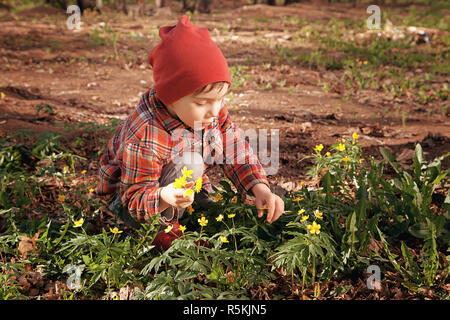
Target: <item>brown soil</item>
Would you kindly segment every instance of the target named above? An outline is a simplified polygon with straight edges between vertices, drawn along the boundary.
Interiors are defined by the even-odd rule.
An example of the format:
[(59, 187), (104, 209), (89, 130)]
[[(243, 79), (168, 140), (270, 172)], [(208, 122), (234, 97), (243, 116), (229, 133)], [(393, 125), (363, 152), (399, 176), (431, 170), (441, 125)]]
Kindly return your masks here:
[[(427, 157), (432, 158), (450, 151), (450, 122), (439, 114), (440, 106), (421, 106), (411, 102), (403, 105), (408, 112), (406, 126), (402, 125), (401, 116), (383, 116), (383, 108), (392, 106), (396, 102), (379, 92), (363, 92), (360, 97), (345, 102), (338, 93), (325, 93), (318, 85), (318, 80), (336, 77), (332, 71), (306, 69), (300, 66), (272, 63), (267, 58), (269, 48), (258, 41), (274, 33), (288, 29), (275, 23), (275, 18), (298, 16), (312, 21), (345, 18), (350, 18), (363, 9), (347, 5), (335, 4), (327, 9), (311, 4), (272, 7), (264, 5), (232, 7), (230, 2), (230, 9), (214, 9), (214, 15), (200, 14), (195, 17), (195, 23), (208, 27), (231, 66), (245, 63), (250, 56), (254, 61), (248, 70), (253, 79), (229, 95), (232, 117), (242, 129), (279, 129), (280, 143), (280, 164), (278, 174), (270, 177), (272, 183), (285, 186), (288, 181), (300, 182), (306, 163), (298, 163), (299, 159), (308, 154), (316, 144), (330, 145), (342, 137), (349, 137), (355, 130), (361, 134), (360, 142), (370, 155), (378, 156), (378, 146), (390, 147), (397, 154), (414, 146), (414, 142), (425, 142), (423, 146)], [(175, 23), (181, 14), (177, 3), (173, 3), (171, 12), (147, 17), (127, 17), (107, 8), (102, 16), (92, 14), (82, 17), (82, 31), (75, 33), (65, 27), (66, 14), (53, 8), (36, 8), (17, 13), (17, 20), (8, 18), (10, 14), (4, 14), (0, 32), (2, 57), (0, 89), (7, 97), (1, 101), (0, 131), (8, 133), (24, 127), (37, 132), (52, 130), (64, 133), (61, 128), (53, 125), (59, 122), (83, 122), (94, 121), (100, 124), (108, 123), (110, 117), (124, 119), (137, 104), (140, 94), (153, 85), (152, 72), (145, 57), (158, 40), (150, 34), (158, 27)], [(104, 45), (98, 45), (92, 33), (106, 17), (111, 30), (122, 32), (117, 44), (120, 58), (114, 59), (113, 45), (106, 40)], [(258, 30), (250, 23), (246, 26), (242, 22), (262, 17), (273, 19), (274, 23), (265, 23), (263, 31)], [(274, 86), (269, 90), (258, 89), (257, 83), (277, 82), (287, 80), (284, 87)], [(54, 115), (37, 114), (36, 107), (41, 104), (48, 104), (53, 107)], [(432, 108), (437, 112), (432, 116), (420, 112)], [(219, 31), (227, 27), (233, 30), (232, 35)], [(450, 159), (445, 160), (443, 165), (448, 168)]]
[[(414, 143), (422, 141), (426, 156), (430, 159), (450, 151), (450, 122), (439, 114), (440, 105), (421, 106), (414, 102), (403, 102), (402, 110), (408, 110), (408, 118), (404, 127), (399, 115), (392, 112), (388, 118), (383, 115), (385, 107), (392, 108), (395, 101), (379, 92), (364, 92), (349, 100), (343, 100), (340, 94), (323, 92), (318, 84), (318, 80), (336, 77), (333, 71), (322, 69), (312, 70), (293, 64), (270, 63), (270, 47), (261, 44), (261, 39), (277, 37), (276, 33), (284, 30), (295, 31), (291, 26), (281, 26), (275, 22), (281, 17), (305, 17), (310, 21), (349, 18), (364, 9), (337, 3), (327, 9), (311, 4), (272, 7), (264, 5), (232, 7), (230, 2), (230, 9), (214, 9), (214, 15), (201, 14), (194, 17), (196, 23), (207, 27), (227, 58), (230, 66), (244, 64), (250, 56), (254, 61), (247, 71), (253, 78), (229, 95), (232, 117), (242, 129), (278, 129), (280, 138), (280, 160), (278, 173), (270, 177), (271, 182), (288, 190), (295, 189), (304, 174), (305, 164), (297, 161), (309, 153), (316, 144), (330, 145), (343, 137), (349, 137), (355, 130), (361, 134), (360, 142), (368, 154), (379, 157), (378, 146), (385, 146), (397, 154), (414, 147)], [(17, 21), (6, 12), (1, 18), (1, 52), (3, 59), (1, 66), (0, 90), (7, 96), (1, 101), (0, 130), (5, 134), (25, 127), (37, 133), (49, 130), (65, 133), (61, 127), (55, 127), (55, 123), (95, 121), (100, 124), (108, 123), (110, 117), (124, 119), (136, 105), (141, 93), (153, 85), (152, 72), (146, 60), (147, 54), (158, 41), (151, 33), (160, 26), (174, 24), (182, 13), (175, 2), (171, 11), (149, 17), (136, 17), (132, 19), (107, 8), (102, 16), (89, 14), (82, 18), (82, 30), (74, 33), (65, 26), (66, 14), (53, 8), (36, 8), (17, 13)], [(107, 40), (98, 40), (92, 33), (94, 29), (99, 29), (106, 16), (110, 29), (122, 33), (117, 43), (119, 57), (114, 59), (113, 44)], [(262, 17), (270, 19), (262, 32), (251, 23), (241, 23)], [(55, 114), (36, 113), (39, 104), (50, 104)], [(260, 85), (269, 82), (275, 84), (272, 89), (266, 90), (260, 89)], [(212, 180), (220, 179), (220, 171), (213, 171)], [(434, 109), (436, 114), (431, 116), (422, 111)], [(282, 80), (286, 81), (284, 88), (275, 85)], [(233, 33), (220, 32), (225, 28), (233, 29)], [(444, 167), (449, 167), (449, 158), (444, 161)], [(109, 38), (105, 32), (102, 37)]]

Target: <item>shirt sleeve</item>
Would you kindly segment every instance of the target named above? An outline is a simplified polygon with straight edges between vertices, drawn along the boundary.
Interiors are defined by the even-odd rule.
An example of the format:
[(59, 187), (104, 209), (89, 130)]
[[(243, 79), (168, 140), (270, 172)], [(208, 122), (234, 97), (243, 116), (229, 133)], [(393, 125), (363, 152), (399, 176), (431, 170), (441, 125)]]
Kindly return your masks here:
[(219, 123), (222, 133), (224, 148), (224, 164), (222, 165), (225, 175), (232, 181), (239, 193), (243, 194), (247, 193), (253, 195), (251, 191), (252, 187), (259, 183), (263, 183), (270, 187), (264, 169), (261, 165), (257, 157), (253, 152), (248, 142), (244, 139), (242, 137), (236, 124), (232, 122), (226, 106), (224, 106), (219, 117)]
[(160, 160), (150, 147), (137, 142), (130, 142), (125, 144), (123, 155), (123, 161), (121, 165), (121, 202), (127, 205), (131, 216), (140, 222), (146, 222), (152, 216), (158, 214), (160, 195), (162, 187), (159, 186), (159, 179), (162, 169), (162, 165)]
[(105, 150), (99, 161), (99, 184), (97, 185), (96, 192), (99, 196), (105, 196), (114, 194), (119, 190), (120, 186), (120, 168), (117, 164), (115, 160), (115, 147), (119, 138), (121, 130), (123, 123), (121, 123), (114, 133), (114, 135), (108, 142)]

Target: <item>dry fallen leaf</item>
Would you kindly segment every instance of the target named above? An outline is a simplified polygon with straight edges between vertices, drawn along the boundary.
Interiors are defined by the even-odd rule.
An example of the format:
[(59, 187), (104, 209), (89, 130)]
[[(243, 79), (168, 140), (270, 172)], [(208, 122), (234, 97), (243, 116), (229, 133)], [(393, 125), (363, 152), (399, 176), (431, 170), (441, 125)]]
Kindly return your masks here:
[(40, 230), (38, 230), (38, 232), (31, 238), (30, 238), (26, 236), (22, 236), (18, 246), (19, 253), (20, 253), (23, 259), (27, 259), (28, 252), (35, 250), (36, 250), (37, 246), (36, 245), (36, 241), (38, 238), (40, 234)]
[(133, 288), (129, 286), (125, 286), (121, 288), (120, 288), (118, 296), (119, 298), (119, 300), (132, 300), (133, 298), (134, 292), (134, 288)]

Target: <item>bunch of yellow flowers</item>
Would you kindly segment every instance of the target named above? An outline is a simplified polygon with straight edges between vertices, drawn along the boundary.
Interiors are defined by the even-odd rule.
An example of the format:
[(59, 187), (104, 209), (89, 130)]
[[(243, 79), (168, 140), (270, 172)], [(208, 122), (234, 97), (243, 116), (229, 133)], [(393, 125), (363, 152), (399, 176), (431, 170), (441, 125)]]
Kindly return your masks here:
[(195, 183), (192, 181), (188, 183), (186, 178), (192, 178), (192, 176), (193, 170), (188, 170), (186, 166), (182, 169), (182, 177), (178, 178), (176, 178), (173, 187), (176, 189), (185, 189), (184, 196), (190, 196), (195, 192), (199, 193), (202, 187), (202, 177), (199, 177), (195, 182)]

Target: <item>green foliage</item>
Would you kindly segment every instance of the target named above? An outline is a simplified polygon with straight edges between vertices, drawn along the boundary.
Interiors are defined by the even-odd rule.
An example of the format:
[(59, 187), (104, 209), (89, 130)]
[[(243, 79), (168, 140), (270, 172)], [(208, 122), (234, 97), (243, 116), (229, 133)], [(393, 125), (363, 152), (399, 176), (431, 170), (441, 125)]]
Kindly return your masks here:
[[(322, 155), (322, 147), (316, 146), (314, 154), (305, 158), (313, 158), (316, 164), (307, 173), (312, 178), (319, 176), (324, 195), (315, 197), (321, 198), (320, 202), (330, 214), (330, 230), (337, 243), (341, 243), (340, 252), (345, 253), (342, 257), (344, 264), (347, 258), (354, 256), (355, 261), (366, 261), (371, 258), (365, 254), (370, 240), (379, 235), (390, 262), (403, 277), (408, 288), (414, 287), (439, 285), (444, 277), (437, 281), (436, 276), (443, 263), (439, 254), (449, 242), (450, 212), (448, 192), (442, 205), (443, 212), (436, 212), (430, 209), (437, 190), (447, 190), (450, 169), (442, 170), (441, 161), (450, 154), (446, 154), (430, 162), (426, 161), (420, 144), (416, 144), (413, 162), (410, 169), (403, 169), (392, 154), (385, 148), (379, 148), (385, 161), (377, 162), (371, 157), (369, 167), (364, 167), (360, 148), (354, 138), (351, 143), (347, 139), (345, 143), (340, 142), (330, 146), (330, 151), (336, 150), (333, 154)], [(422, 239), (423, 244), (418, 262), (410, 255), (405, 240), (401, 245), (405, 264), (401, 265), (395, 260), (396, 256), (389, 251), (389, 243), (381, 234), (380, 228), (391, 239), (401, 238), (411, 241), (415, 238)], [(384, 171), (387, 164), (395, 171), (387, 176)], [(343, 158), (349, 159), (342, 163)], [(345, 224), (340, 223), (344, 218)], [(380, 258), (378, 254), (371, 252)]]
[(20, 288), (17, 279), (19, 274), (19, 270), (23, 267), (19, 264), (7, 263), (0, 263), (0, 270), (3, 270), (0, 274), (0, 300), (25, 300), (29, 298), (21, 293)]
[[(305, 224), (297, 222), (291, 222), (286, 226), (297, 231), (285, 231), (286, 234), (292, 237), (275, 250), (274, 259), (274, 263), (272, 269), (276, 268), (284, 267), (288, 274), (294, 274), (297, 270), (301, 272), (303, 287), (307, 284), (314, 284), (315, 280), (326, 281), (336, 274), (336, 271), (339, 267), (339, 257), (336, 251), (336, 244), (327, 232), (322, 232), (318, 235), (312, 235), (306, 232)], [(316, 275), (319, 270), (320, 272), (316, 279)]]
[(236, 89), (241, 87), (245, 84), (247, 80), (251, 79), (251, 76), (249, 75), (244, 74), (244, 73), (248, 68), (248, 66), (240, 65), (236, 65), (238, 66), (231, 66), (229, 67), (231, 76), (231, 80), (232, 84), (231, 89)]
[[(449, 175), (450, 169), (443, 170), (441, 164), (442, 160), (450, 154), (450, 152), (427, 163), (424, 157), (421, 145), (417, 144), (415, 148), (415, 152), (412, 166), (410, 170), (401, 170), (400, 164), (395, 161), (395, 157), (386, 149), (381, 147), (380, 151), (387, 163), (389, 163), (395, 172), (393, 179), (388, 182), (382, 180), (377, 182), (372, 179), (373, 192), (377, 194), (379, 201), (385, 201), (388, 207), (394, 208), (393, 212), (386, 212), (391, 216), (398, 221), (402, 228), (397, 232), (404, 232), (408, 230), (410, 234), (418, 238), (425, 238), (432, 225), (437, 229), (432, 233), (438, 235), (448, 232), (448, 205), (446, 214), (437, 215), (432, 212), (430, 208), (435, 190), (439, 187), (444, 187), (449, 180)], [(382, 188), (377, 187), (381, 181)]]
[[(223, 179), (213, 195), (217, 202), (207, 210), (201, 210), (195, 205), (179, 222), (187, 228), (166, 252), (158, 252), (151, 243), (160, 228), (156, 219), (136, 230), (115, 230), (105, 226), (92, 227), (105, 212), (102, 202), (87, 192), (89, 185), (68, 186), (77, 176), (70, 160), (84, 160), (66, 150), (66, 142), (62, 135), (48, 132), (40, 135), (30, 148), (18, 142), (30, 138), (23, 133), (0, 140), (0, 168), (2, 172), (0, 190), (0, 218), (3, 228), (0, 240), (1, 283), (0, 296), (5, 299), (25, 299), (14, 275), (24, 274), (25, 266), (40, 269), (45, 278), (67, 282), (75, 267), (80, 273), (80, 286), (62, 294), (67, 300), (76, 297), (91, 298), (108, 297), (125, 286), (134, 286), (136, 299), (248, 299), (255, 288), (268, 285), (274, 278), (275, 270), (286, 272), (286, 277), (300, 280), (304, 288), (317, 287), (318, 283), (360, 272), (370, 264), (381, 264), (386, 269), (392, 268), (403, 280), (404, 287), (418, 292), (420, 286), (439, 287), (447, 280), (449, 255), (445, 256), (449, 241), (450, 196), (448, 192), (449, 169), (443, 169), (441, 163), (448, 154), (427, 162), (420, 144), (416, 144), (414, 157), (410, 167), (404, 168), (386, 148), (380, 148), (382, 162), (364, 155), (358, 142), (359, 136), (354, 134), (329, 146), (317, 145), (307, 158), (312, 162), (306, 175), (316, 186), (284, 195), (286, 213), (271, 225), (257, 217), (256, 207), (236, 194), (229, 180)], [(25, 217), (32, 207), (32, 198), (42, 192), (42, 188), (49, 177), (71, 193), (60, 192), (65, 198), (57, 200), (57, 213), (50, 217), (44, 214), (38, 219)], [(29, 254), (26, 260), (10, 261), (17, 256), (22, 235), (33, 236), (39, 231), (40, 235), (36, 240), (37, 250)], [(91, 134), (112, 130), (116, 123), (104, 127), (86, 123), (66, 130), (82, 129)], [(345, 292), (349, 288), (341, 287), (329, 293), (330, 297)], [(382, 249), (377, 251), (373, 246), (373, 241), (380, 241)], [(35, 173), (30, 174), (24, 165), (25, 160)], [(44, 160), (50, 165), (41, 166), (34, 163)], [(201, 217), (209, 221), (200, 225)]]
[[(142, 274), (146, 274), (153, 270), (157, 272), (164, 266), (167, 271), (159, 273), (154, 281), (146, 289), (144, 295), (147, 299), (160, 299), (174, 297), (185, 299), (201, 298), (206, 299), (234, 299), (246, 297), (246, 289), (261, 283), (267, 283), (272, 276), (269, 272), (266, 260), (257, 255), (257, 251), (251, 248), (245, 248), (233, 250), (226, 250), (225, 246), (220, 237), (229, 233), (219, 233), (211, 237), (195, 232), (187, 232), (180, 238), (175, 240), (170, 248), (159, 256), (155, 257), (149, 264), (142, 269)], [(236, 233), (246, 233), (242, 227), (237, 229)], [(186, 285), (190, 290), (186, 289)]]

